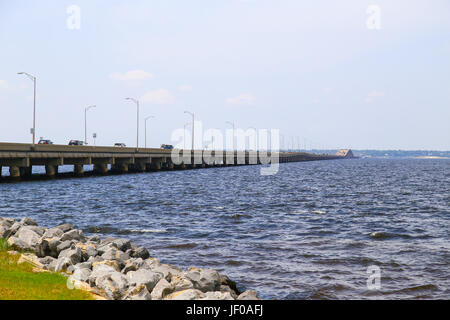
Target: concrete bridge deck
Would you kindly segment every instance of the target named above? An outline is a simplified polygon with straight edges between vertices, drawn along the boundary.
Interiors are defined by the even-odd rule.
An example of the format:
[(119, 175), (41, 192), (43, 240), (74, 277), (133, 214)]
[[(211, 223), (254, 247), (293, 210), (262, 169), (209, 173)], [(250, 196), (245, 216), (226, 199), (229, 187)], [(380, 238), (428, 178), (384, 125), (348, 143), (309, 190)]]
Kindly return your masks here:
[(131, 171), (136, 172), (141, 172), (165, 169), (191, 169), (201, 167), (228, 166), (233, 165), (253, 165), (262, 164), (322, 160), (340, 159), (345, 157), (336, 155), (323, 155), (298, 152), (272, 152), (241, 151), (175, 150), (179, 157), (172, 157), (172, 150), (168, 150), (152, 148), (139, 148), (91, 146), (45, 145), (38, 145), (14, 143), (0, 143), (0, 180), (1, 178), (2, 167), (9, 167), (10, 178), (15, 179), (25, 178), (31, 176), (33, 166), (45, 166), (47, 176), (52, 177), (58, 174), (58, 166), (67, 165), (74, 165), (74, 176), (83, 176), (84, 172), (83, 165), (94, 165), (94, 171), (99, 174), (105, 174), (109, 171), (123, 173)]

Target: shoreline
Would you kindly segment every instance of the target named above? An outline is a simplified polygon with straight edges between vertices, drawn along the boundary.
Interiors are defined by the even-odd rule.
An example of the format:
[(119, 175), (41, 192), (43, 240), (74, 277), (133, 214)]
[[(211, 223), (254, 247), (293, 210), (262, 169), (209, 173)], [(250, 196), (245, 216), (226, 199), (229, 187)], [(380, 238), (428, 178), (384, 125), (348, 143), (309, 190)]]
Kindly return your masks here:
[[(169, 264), (163, 264), (156, 258), (151, 256), (147, 249), (133, 244), (130, 240), (123, 238), (106, 238), (102, 240), (96, 235), (89, 237), (85, 236), (82, 230), (75, 229), (72, 224), (64, 224), (49, 228), (40, 227), (33, 219), (25, 217), (19, 221), (12, 218), (0, 218), (0, 238), (5, 239), (11, 248), (22, 253), (20, 259), (31, 264), (40, 272), (53, 272), (62, 274), (67, 277), (67, 284), (69, 289), (75, 288), (86, 291), (100, 299), (113, 300), (259, 300), (257, 293), (253, 290), (239, 291), (234, 281), (213, 269), (206, 269), (191, 267), (186, 270)], [(12, 250), (10, 254), (19, 254)]]

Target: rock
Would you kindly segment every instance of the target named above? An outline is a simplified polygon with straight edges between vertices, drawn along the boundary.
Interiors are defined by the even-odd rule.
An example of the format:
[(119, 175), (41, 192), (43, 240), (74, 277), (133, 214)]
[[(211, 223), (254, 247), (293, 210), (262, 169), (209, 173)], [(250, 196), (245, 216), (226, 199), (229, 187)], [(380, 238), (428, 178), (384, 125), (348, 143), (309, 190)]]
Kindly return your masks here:
[(19, 222), (15, 222), (10, 228), (10, 232), (11, 232), (10, 236), (14, 236), (18, 230), (22, 227), (22, 224)]
[(153, 271), (163, 273), (164, 279), (165, 277), (167, 281), (171, 281), (172, 277), (177, 276), (183, 274), (183, 270), (180, 268), (176, 267), (172, 265), (166, 264), (161, 264), (153, 269)]
[(106, 265), (114, 269), (114, 271), (120, 272), (121, 269), (117, 262), (118, 261), (110, 260), (101, 260), (103, 261), (93, 262), (92, 265), (93, 268), (100, 265)]
[(10, 237), (12, 233), (10, 226), (8, 226), (5, 224), (0, 226), (0, 239), (6, 239)]
[(90, 243), (82, 244), (84, 243), (77, 243), (76, 246), (77, 247), (81, 249), (82, 253), (83, 260), (87, 260), (91, 257), (94, 257), (98, 255), (98, 250), (97, 252), (96, 247), (94, 244)]
[(111, 243), (116, 245), (119, 250), (123, 252), (128, 251), (126, 250), (131, 249), (131, 244), (130, 240), (124, 239), (115, 239), (115, 240), (111, 242)]
[(151, 299), (154, 300), (161, 300), (174, 291), (174, 286), (170, 283), (164, 278), (163, 277), (156, 285), (151, 292)]
[(237, 286), (236, 282), (232, 281), (228, 276), (220, 274), (220, 281), (221, 285), (227, 286), (238, 295), (241, 293), (237, 287)]
[(130, 258), (127, 254), (118, 249), (114, 248), (111, 248), (101, 255), (101, 257), (107, 260), (119, 260), (124, 262)]
[(67, 240), (72, 240), (84, 242), (86, 241), (86, 238), (81, 230), (78, 230), (74, 229), (66, 232), (62, 235), (60, 240), (63, 242)]
[(73, 245), (71, 248), (61, 251), (58, 257), (59, 258), (65, 257), (70, 259), (73, 265), (82, 262), (82, 254), (81, 249)]
[(227, 285), (221, 285), (220, 288), (220, 292), (227, 293), (229, 293), (233, 299), (237, 299), (238, 295), (234, 290)]
[(194, 286), (192, 282), (186, 278), (178, 275), (179, 276), (176, 276), (172, 277), (171, 283), (174, 287), (174, 292), (179, 291), (181, 291), (194, 288)]
[(17, 262), (19, 264), (26, 263), (30, 264), (35, 267), (41, 269), (43, 269), (44, 265), (40, 262), (38, 257), (36, 255), (29, 253), (24, 253), (20, 255), (20, 257)]
[(181, 291), (175, 292), (169, 295), (164, 299), (166, 300), (199, 300), (205, 298), (206, 296), (202, 291), (195, 289), (189, 289)]
[(215, 291), (213, 292), (207, 292), (205, 293), (205, 297), (200, 300), (235, 300), (229, 292), (225, 292)]
[(60, 238), (63, 234), (64, 232), (60, 229), (55, 227), (53, 228), (47, 229), (43, 235), (44, 238)]
[(57, 228), (63, 231), (63, 233), (65, 233), (69, 231), (74, 229), (74, 226), (71, 224), (61, 224), (63, 225), (59, 225), (54, 228)]
[(88, 239), (90, 242), (98, 244), (100, 243), (100, 239), (98, 235), (93, 235), (95, 236), (92, 236), (89, 238)]
[(128, 287), (128, 282), (126, 276), (118, 272), (115, 272), (99, 277), (94, 281), (97, 287), (105, 292), (106, 296), (110, 299), (118, 300), (123, 296), (126, 291)]
[(41, 237), (36, 247), (37, 256), (42, 257), (50, 256), (56, 258), (59, 256), (58, 247), (61, 243), (58, 238), (47, 238)]
[(99, 243), (101, 244), (97, 246), (98, 255), (102, 255), (106, 252), (111, 249), (118, 249), (116, 244), (111, 243), (103, 244)]
[(92, 268), (92, 262), (81, 262), (83, 263), (79, 263), (74, 266), (75, 268), (82, 269), (87, 269), (91, 270)]
[(36, 226), (38, 225), (35, 220), (34, 220), (31, 218), (26, 217), (24, 218), (20, 221), (21, 225), (26, 226)]
[(35, 231), (31, 229), (33, 227), (24, 226), (19, 229), (15, 235), (15, 237), (16, 237), (25, 243), (28, 247), (27, 249), (35, 250), (38, 243), (40, 239), (40, 235), (35, 232)]
[(14, 236), (12, 236), (7, 240), (7, 244), (11, 247), (17, 250), (30, 250), (33, 249), (29, 247), (28, 244), (18, 238)]
[(145, 247), (138, 247), (135, 249), (131, 249), (131, 254), (130, 252), (131, 257), (144, 259), (144, 260), (150, 257), (150, 255), (148, 251)]
[(152, 298), (150, 293), (145, 285), (139, 285), (141, 286), (134, 287), (128, 290), (127, 294), (125, 295), (124, 300), (151, 300)]
[(69, 248), (74, 244), (74, 241), (68, 240), (62, 242), (57, 246), (57, 250), (58, 256), (60, 252)]
[(89, 278), (92, 272), (90, 269), (84, 268), (77, 268), (77, 266), (76, 265), (73, 273), (74, 274), (70, 276), (70, 279), (78, 280), (79, 281), (88, 282), (89, 280)]
[(39, 258), (38, 260), (43, 266), (42, 268), (45, 270), (53, 270), (52, 267), (52, 266), (56, 264), (57, 259), (53, 258), (54, 257), (46, 256), (48, 257)]
[(156, 285), (163, 277), (164, 276), (160, 273), (145, 269), (140, 269), (136, 271), (131, 271), (127, 273), (127, 277), (129, 282), (131, 286), (136, 286), (145, 285), (150, 293)]
[(89, 282), (93, 287), (95, 284), (95, 282), (97, 278), (105, 276), (114, 272), (116, 272), (116, 270), (112, 267), (108, 265), (104, 264), (99, 264), (97, 265), (93, 265), (92, 270), (92, 272), (89, 277)]
[(63, 272), (68, 270), (71, 266), (73, 267), (71, 259), (70, 259), (67, 257), (62, 257), (57, 260), (54, 271), (57, 272)]
[(248, 290), (238, 296), (237, 300), (260, 300), (257, 295), (256, 291), (252, 290)]
[(135, 271), (139, 269), (144, 263), (144, 262), (141, 258), (137, 258), (137, 259), (132, 258), (132, 259), (127, 260), (125, 265), (122, 271), (123, 274), (127, 274), (130, 271)]
[(203, 292), (212, 291), (216, 291), (220, 289), (220, 277), (218, 272), (214, 270), (210, 269), (206, 269), (191, 268), (183, 275), (188, 279), (194, 284), (194, 288), (202, 291)]

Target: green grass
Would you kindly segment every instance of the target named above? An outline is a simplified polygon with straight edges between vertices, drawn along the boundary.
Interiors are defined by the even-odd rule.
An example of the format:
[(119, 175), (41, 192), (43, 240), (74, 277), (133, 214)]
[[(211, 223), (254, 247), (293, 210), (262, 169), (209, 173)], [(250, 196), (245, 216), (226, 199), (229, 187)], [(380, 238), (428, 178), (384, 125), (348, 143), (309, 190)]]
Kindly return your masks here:
[(67, 287), (67, 278), (60, 274), (45, 272), (34, 272), (32, 265), (26, 263), (18, 264), (17, 261), (20, 255), (11, 255), (6, 252), (9, 250), (6, 240), (0, 239), (0, 300), (93, 300), (92, 296), (84, 291), (74, 289), (72, 290)]

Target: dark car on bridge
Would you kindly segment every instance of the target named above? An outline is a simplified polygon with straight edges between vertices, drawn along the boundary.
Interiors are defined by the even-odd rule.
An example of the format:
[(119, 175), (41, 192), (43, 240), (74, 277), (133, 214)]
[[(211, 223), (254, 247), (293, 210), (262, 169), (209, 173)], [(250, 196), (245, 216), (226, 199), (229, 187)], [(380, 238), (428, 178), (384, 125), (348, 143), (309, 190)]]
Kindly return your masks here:
[(40, 140), (39, 140), (38, 144), (45, 144), (47, 145), (52, 144), (54, 143), (50, 140), (46, 139), (42, 139)]
[(69, 145), (73, 145), (80, 146), (85, 145), (84, 141), (76, 140), (70, 140), (69, 143)]
[(127, 146), (123, 143), (115, 143), (114, 146), (117, 147), (125, 147)]
[(161, 145), (161, 149), (170, 150), (174, 149), (173, 145), (169, 145), (163, 144)]

